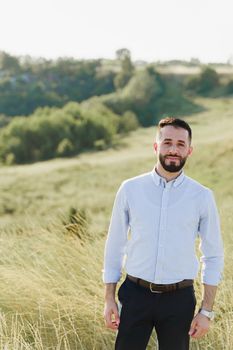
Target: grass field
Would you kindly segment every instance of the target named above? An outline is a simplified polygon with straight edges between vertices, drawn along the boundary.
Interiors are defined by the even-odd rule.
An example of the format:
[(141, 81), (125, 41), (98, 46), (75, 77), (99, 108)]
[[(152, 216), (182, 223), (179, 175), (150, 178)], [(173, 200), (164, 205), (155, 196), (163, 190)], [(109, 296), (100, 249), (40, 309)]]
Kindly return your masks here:
[[(115, 192), (123, 179), (151, 170), (155, 162), (152, 146), (155, 134), (155, 128), (138, 130), (124, 139), (117, 149), (111, 149), (98, 153), (87, 153), (73, 159), (63, 159), (23, 166), (1, 167), (0, 172), (0, 242), (0, 349), (24, 350), (57, 349), (113, 350), (115, 334), (105, 328), (102, 315), (103, 311), (103, 298), (102, 267), (104, 243)], [(219, 288), (215, 306), (217, 316), (208, 335), (199, 341), (192, 341), (191, 350), (233, 350), (233, 344), (233, 253), (232, 217), (233, 199), (232, 175), (233, 152), (233, 99), (198, 99), (197, 103), (202, 105), (206, 111), (186, 118), (192, 125), (194, 137), (194, 154), (187, 164), (186, 173), (214, 190), (220, 213), (225, 250), (225, 267), (224, 278)], [(69, 218), (72, 209), (84, 214), (84, 219), (78, 217), (76, 221)], [(199, 302), (201, 294), (201, 287), (198, 279), (195, 285)], [(152, 336), (148, 349), (155, 349), (155, 335)]]

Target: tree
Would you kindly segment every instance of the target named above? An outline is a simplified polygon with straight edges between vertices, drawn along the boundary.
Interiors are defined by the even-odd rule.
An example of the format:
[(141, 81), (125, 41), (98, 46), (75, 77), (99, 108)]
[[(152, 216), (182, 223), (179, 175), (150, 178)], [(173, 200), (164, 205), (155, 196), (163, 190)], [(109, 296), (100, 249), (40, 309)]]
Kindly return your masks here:
[(130, 58), (131, 56), (130, 50), (129, 50), (126, 48), (121, 48), (123, 49), (118, 49), (116, 52), (116, 58), (121, 61), (122, 61), (126, 58)]
[(204, 67), (199, 75), (190, 79), (187, 84), (187, 88), (196, 92), (199, 94), (203, 95), (207, 95), (217, 87), (219, 86), (219, 77), (216, 71), (210, 67), (206, 66), (208, 67)]
[(20, 66), (19, 62), (17, 58), (6, 53), (7, 52), (2, 51), (1, 53), (0, 51), (0, 70), (4, 70), (11, 73), (16, 73), (20, 71)]
[(60, 59), (56, 61), (40, 60), (33, 61), (28, 59), (23, 61), (3, 52), (0, 55), (0, 113), (10, 116), (31, 114), (37, 107), (50, 106), (62, 107), (69, 101), (75, 101), (80, 102), (91, 97), (109, 93), (115, 90), (113, 79), (117, 73), (103, 69), (101, 60), (80, 61), (73, 59)]
[(114, 79), (114, 84), (117, 90), (118, 89), (123, 88), (129, 81), (132, 76), (133, 76), (134, 72), (135, 69), (133, 64), (132, 64), (130, 51), (128, 49), (124, 48), (116, 51), (116, 56), (119, 61), (120, 61), (121, 65), (121, 70), (116, 76)]
[(163, 80), (159, 73), (156, 72), (153, 67), (149, 66), (146, 69), (137, 71), (133, 76), (125, 87), (120, 91), (114, 94), (105, 97), (104, 101), (107, 106), (112, 109), (115, 113), (122, 114), (127, 111), (131, 111), (135, 113), (141, 125), (146, 126), (151, 125), (156, 122), (158, 113), (157, 106), (158, 101), (160, 97), (164, 94), (165, 90), (165, 85)]

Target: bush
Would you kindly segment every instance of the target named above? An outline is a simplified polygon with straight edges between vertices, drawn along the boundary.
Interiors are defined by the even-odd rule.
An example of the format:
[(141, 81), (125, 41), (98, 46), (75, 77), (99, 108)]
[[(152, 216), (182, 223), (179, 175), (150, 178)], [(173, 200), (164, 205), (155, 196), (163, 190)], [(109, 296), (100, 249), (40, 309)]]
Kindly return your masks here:
[(15, 155), (12, 153), (10, 153), (6, 155), (5, 160), (5, 164), (8, 165), (12, 165), (16, 163), (15, 159)]
[(63, 157), (72, 155), (74, 152), (74, 147), (72, 143), (69, 139), (65, 138), (59, 143), (57, 148), (57, 152), (56, 152), (58, 156)]
[(232, 80), (230, 81), (229, 81), (226, 87), (226, 94), (229, 95), (233, 94), (233, 80)]
[(82, 109), (80, 104), (76, 102), (69, 102), (63, 107), (63, 111), (68, 114), (75, 118), (76, 119), (81, 119), (82, 117)]
[(126, 132), (137, 127), (136, 119), (134, 115), (129, 113), (122, 117), (118, 116), (105, 106), (98, 102), (94, 99), (81, 105), (77, 103), (69, 103), (62, 109), (38, 109), (31, 117), (16, 117), (5, 127), (1, 129), (0, 136), (0, 160), (7, 164), (17, 163), (17, 164), (49, 159), (59, 156), (59, 157), (70, 156), (86, 149), (103, 149), (112, 144), (112, 140), (117, 132)]
[(94, 143), (94, 148), (98, 150), (102, 150), (106, 149), (107, 146), (105, 140), (101, 139), (100, 140), (96, 140)]
[(110, 123), (107, 124), (104, 120), (98, 119), (89, 118), (85, 120), (84, 120), (82, 124), (81, 141), (83, 148), (88, 149), (90, 149), (94, 147), (94, 145), (95, 141), (100, 139), (104, 140), (107, 145), (111, 144), (111, 141), (113, 137), (114, 133), (114, 129)]
[(41, 116), (21, 117), (15, 118), (4, 128), (2, 130), (0, 134), (0, 157), (4, 162), (6, 159), (6, 155), (10, 153), (14, 154), (16, 163), (25, 163), (53, 158), (57, 153), (58, 146), (62, 140), (66, 138), (72, 142), (73, 133), (76, 133), (76, 122), (71, 116), (60, 113), (50, 114), (50, 116)]
[(188, 81), (187, 86), (188, 89), (193, 91), (201, 95), (207, 95), (219, 86), (219, 77), (216, 71), (213, 69), (209, 67), (205, 67), (199, 75), (192, 78)]
[(126, 111), (121, 117), (119, 121), (118, 132), (121, 133), (126, 133), (130, 131), (138, 129), (139, 123), (135, 114), (131, 111)]

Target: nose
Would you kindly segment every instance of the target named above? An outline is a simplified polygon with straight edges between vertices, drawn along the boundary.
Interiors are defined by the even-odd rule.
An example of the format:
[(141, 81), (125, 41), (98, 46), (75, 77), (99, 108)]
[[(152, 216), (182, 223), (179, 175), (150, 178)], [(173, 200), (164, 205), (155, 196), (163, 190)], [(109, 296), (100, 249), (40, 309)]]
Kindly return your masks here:
[(171, 145), (169, 149), (169, 154), (178, 154), (178, 149), (176, 145)]

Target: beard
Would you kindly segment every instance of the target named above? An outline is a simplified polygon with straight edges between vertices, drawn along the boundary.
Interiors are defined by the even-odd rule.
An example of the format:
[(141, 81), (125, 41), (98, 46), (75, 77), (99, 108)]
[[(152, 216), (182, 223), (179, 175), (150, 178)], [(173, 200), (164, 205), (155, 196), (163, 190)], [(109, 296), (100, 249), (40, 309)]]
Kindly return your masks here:
[(182, 158), (182, 157), (177, 156), (177, 159), (179, 159), (179, 164), (177, 164), (177, 160), (173, 161), (171, 161), (171, 159), (169, 164), (166, 164), (166, 160), (168, 156), (164, 156), (161, 154), (159, 154), (159, 159), (162, 166), (165, 170), (172, 173), (179, 172), (184, 166), (186, 162), (187, 158), (187, 157)]

